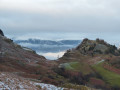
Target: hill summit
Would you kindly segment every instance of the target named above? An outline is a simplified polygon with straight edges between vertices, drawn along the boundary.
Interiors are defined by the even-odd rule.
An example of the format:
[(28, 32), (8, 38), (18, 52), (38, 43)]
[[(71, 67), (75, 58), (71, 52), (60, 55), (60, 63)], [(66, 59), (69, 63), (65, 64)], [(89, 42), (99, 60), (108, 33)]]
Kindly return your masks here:
[(92, 55), (93, 56), (97, 54), (111, 54), (116, 56), (120, 56), (120, 52), (115, 45), (111, 45), (106, 42), (103, 40), (102, 39), (90, 40), (86, 38), (85, 38), (80, 45), (78, 45), (75, 49), (66, 51), (69, 52), (73, 52), (77, 51), (83, 55)]
[(97, 54), (107, 54), (120, 55), (120, 53), (116, 46), (115, 45), (111, 45), (104, 41), (105, 40), (99, 39), (94, 40), (84, 39), (82, 43), (76, 48), (77, 51), (78, 49), (81, 53), (86, 55), (87, 54), (92, 54), (90, 55)]

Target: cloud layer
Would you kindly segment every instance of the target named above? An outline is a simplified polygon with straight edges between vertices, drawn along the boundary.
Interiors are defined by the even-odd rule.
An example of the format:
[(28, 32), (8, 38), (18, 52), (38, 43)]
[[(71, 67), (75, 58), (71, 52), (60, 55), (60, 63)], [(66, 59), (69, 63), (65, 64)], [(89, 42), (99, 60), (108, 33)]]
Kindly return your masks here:
[(120, 1), (118, 0), (108, 0), (110, 1), (106, 0), (1, 0), (0, 3), (0, 9), (3, 10), (1, 9), (5, 10), (9, 10), (18, 11), (18, 10), (22, 12), (41, 13), (45, 13), (54, 14), (58, 13), (59, 14), (69, 14), (67, 13), (71, 14), (88, 15), (107, 15), (111, 16), (114, 15), (118, 15), (119, 13), (120, 6), (119, 5)]
[(99, 33), (108, 33), (105, 35), (110, 35), (113, 33), (117, 34), (120, 33), (120, 29), (119, 25), (120, 21), (120, 0), (73, 0), (0, 0), (0, 28), (2, 28), (7, 35), (12, 35), (12, 36), (20, 34), (21, 35), (27, 34), (30, 33), (39, 33), (43, 32), (50, 33), (48, 32), (55, 33), (70, 33), (70, 34), (74, 32), (74, 35), (72, 36), (75, 36), (75, 33), (80, 33), (78, 34), (85, 33), (94, 34), (98, 34), (98, 38), (99, 36), (98, 32)]

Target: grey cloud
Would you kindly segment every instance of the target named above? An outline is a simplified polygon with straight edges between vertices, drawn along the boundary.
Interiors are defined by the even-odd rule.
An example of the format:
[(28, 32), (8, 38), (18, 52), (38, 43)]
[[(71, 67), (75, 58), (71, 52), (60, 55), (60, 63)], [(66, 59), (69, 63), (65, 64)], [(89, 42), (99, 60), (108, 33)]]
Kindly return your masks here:
[[(96, 37), (103, 37), (108, 34), (106, 34), (102, 35), (103, 33), (107, 33), (111, 35), (113, 35), (110, 33), (114, 33), (116, 34), (120, 33), (120, 29), (119, 25), (120, 21), (120, 11), (119, 13), (120, 7), (119, 5), (120, 1), (118, 0), (71, 0), (16, 0), (11, 0), (11, 3), (10, 0), (0, 0), (0, 28), (4, 30), (4, 32), (8, 35), (13, 35), (21, 34), (19, 35), (30, 33), (38, 33), (45, 32), (50, 33), (48, 32), (55, 33), (70, 33), (75, 32), (73, 36), (75, 36), (75, 33), (88, 33), (92, 34), (88, 36), (90, 36), (94, 34), (98, 34), (96, 35)], [(99, 35), (99, 34), (96, 33), (101, 33), (101, 35)], [(119, 35), (115, 36), (118, 38)], [(76, 39), (78, 36), (77, 34)]]
[(83, 16), (82, 17), (76, 16), (78, 17), (71, 16), (67, 15), (69, 16), (60, 17), (56, 17), (48, 15), (38, 14), (33, 14), (17, 13), (17, 12), (13, 14), (13, 13), (10, 12), (4, 15), (4, 12), (2, 12), (3, 14), (0, 18), (1, 19), (0, 23), (2, 26), (0, 26), (4, 29), (5, 28), (4, 26), (6, 26), (7, 30), (13, 30), (17, 32), (21, 32), (26, 31), (26, 32), (31, 31), (49, 31), (71, 31), (88, 32), (112, 32), (114, 31), (119, 32), (120, 27), (119, 26), (120, 20), (118, 18), (112, 17), (103, 17)]

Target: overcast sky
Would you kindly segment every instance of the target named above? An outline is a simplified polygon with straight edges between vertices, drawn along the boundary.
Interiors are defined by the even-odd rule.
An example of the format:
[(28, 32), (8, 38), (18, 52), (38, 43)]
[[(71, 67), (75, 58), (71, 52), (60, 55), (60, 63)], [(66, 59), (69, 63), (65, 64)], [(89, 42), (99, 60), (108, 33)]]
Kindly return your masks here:
[(115, 40), (119, 42), (120, 40), (120, 0), (0, 0), (0, 28), (4, 31), (7, 36), (13, 37), (24, 38), (28, 36), (31, 37), (46, 39), (64, 39), (62, 38), (69, 39), (79, 39), (87, 37), (90, 38), (95, 38), (97, 37), (104, 38), (107, 40)]

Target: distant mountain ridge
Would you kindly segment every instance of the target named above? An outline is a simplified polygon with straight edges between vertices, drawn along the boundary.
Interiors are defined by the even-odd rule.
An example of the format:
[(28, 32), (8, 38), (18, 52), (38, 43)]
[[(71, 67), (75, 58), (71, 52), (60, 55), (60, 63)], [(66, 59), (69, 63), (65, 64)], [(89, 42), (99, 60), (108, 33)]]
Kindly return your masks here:
[(29, 40), (14, 40), (14, 42), (22, 46), (30, 48), (34, 50), (38, 53), (46, 53), (50, 52), (55, 53), (68, 50), (69, 49), (74, 48), (80, 44), (81, 42), (81, 40), (62, 40), (58, 41), (48, 40), (32, 39), (27, 39)]
[(80, 44), (81, 40), (61, 40), (57, 41), (51, 40), (47, 40), (33, 39), (29, 39), (27, 40), (13, 40), (17, 43), (26, 43), (37, 44), (41, 44), (54, 45), (75, 45)]

